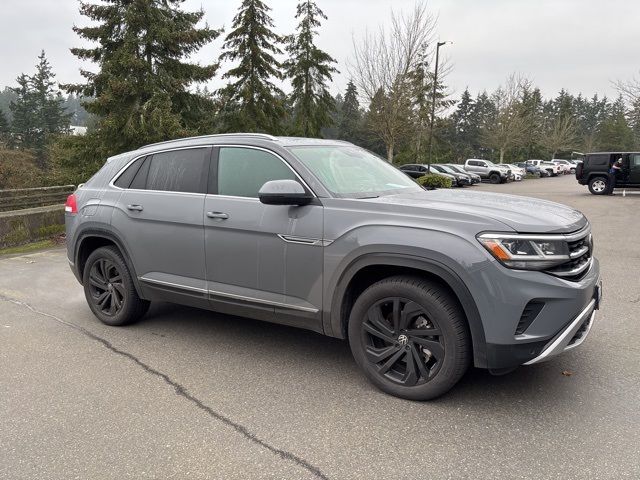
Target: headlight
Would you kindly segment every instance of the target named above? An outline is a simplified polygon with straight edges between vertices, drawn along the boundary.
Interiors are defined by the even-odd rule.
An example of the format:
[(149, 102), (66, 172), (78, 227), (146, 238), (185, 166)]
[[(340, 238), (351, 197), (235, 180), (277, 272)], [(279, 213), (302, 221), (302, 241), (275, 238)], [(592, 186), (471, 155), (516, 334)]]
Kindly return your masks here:
[(547, 269), (565, 262), (570, 259), (568, 244), (563, 237), (550, 235), (527, 235), (492, 233), (484, 233), (477, 237), (480, 243), (498, 260), (506, 267), (514, 269), (537, 270)]

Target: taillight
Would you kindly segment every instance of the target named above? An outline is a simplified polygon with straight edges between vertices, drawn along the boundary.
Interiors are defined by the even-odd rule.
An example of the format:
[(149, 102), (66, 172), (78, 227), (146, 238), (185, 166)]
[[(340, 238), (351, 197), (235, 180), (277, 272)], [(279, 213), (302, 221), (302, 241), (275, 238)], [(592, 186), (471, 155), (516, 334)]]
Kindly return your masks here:
[(77, 202), (75, 194), (70, 194), (67, 198), (65, 205), (65, 212), (73, 214), (77, 214), (78, 213), (77, 206)]

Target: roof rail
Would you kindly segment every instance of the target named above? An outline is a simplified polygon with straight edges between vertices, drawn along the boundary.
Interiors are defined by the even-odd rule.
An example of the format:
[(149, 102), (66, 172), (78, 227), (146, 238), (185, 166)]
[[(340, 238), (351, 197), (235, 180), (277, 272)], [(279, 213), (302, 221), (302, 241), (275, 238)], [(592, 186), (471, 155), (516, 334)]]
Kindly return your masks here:
[(200, 139), (220, 137), (248, 137), (261, 138), (274, 141), (278, 138), (270, 134), (260, 133), (224, 133), (222, 134), (214, 134), (198, 136), (191, 137), (187, 137), (176, 139), (144, 145), (138, 148), (138, 150), (148, 147), (152, 146), (168, 144), (185, 140)]

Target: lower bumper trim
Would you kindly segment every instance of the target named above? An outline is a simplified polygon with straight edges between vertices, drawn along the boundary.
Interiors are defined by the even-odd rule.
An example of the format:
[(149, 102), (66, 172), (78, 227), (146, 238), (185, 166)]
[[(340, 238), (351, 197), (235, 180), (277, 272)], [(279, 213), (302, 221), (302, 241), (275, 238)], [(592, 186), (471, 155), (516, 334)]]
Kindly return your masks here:
[[(563, 352), (576, 347), (582, 343), (590, 331), (595, 315), (597, 301), (594, 297), (583, 310), (565, 329), (561, 334), (557, 337), (536, 357), (524, 363), (524, 365), (531, 365), (545, 361)], [(579, 331), (579, 335), (575, 338)]]

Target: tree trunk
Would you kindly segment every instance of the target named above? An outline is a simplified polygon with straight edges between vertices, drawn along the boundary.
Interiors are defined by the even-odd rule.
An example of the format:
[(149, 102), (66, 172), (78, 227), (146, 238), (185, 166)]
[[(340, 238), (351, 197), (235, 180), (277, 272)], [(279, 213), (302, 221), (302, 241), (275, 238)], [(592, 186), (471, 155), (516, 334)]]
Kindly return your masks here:
[(387, 145), (387, 159), (390, 164), (393, 164), (394, 145), (395, 144), (391, 143)]
[(500, 154), (499, 163), (502, 164), (504, 159), (505, 150), (504, 148), (500, 148)]

